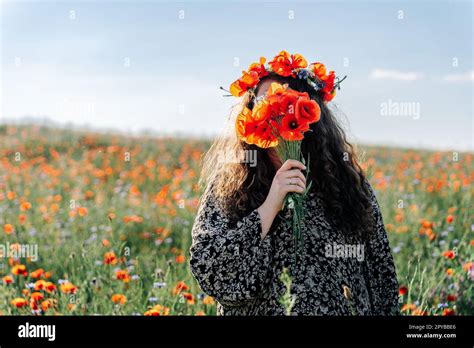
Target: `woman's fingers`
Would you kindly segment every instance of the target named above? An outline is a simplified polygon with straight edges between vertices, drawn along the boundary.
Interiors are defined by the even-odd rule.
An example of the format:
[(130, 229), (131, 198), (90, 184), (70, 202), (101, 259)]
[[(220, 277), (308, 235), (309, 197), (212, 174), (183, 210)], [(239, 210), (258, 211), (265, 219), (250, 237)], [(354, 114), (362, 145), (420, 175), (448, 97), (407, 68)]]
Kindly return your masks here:
[(292, 169), (294, 170), (289, 170), (285, 172), (282, 173), (283, 177), (288, 178), (294, 178), (292, 177), (298, 178), (302, 178), (300, 179), (304, 181), (302, 182), (306, 182), (306, 179), (302, 172), (298, 169)]
[(296, 188), (294, 187), (299, 187), (304, 190), (306, 187), (305, 183), (301, 178), (295, 177), (291, 177), (293, 178), (288, 178), (286, 184), (286, 188), (287, 192), (294, 192), (292, 191), (287, 191), (290, 190)]
[(285, 161), (281, 167), (278, 171), (280, 172), (287, 171), (293, 168), (298, 168), (301, 170), (305, 170), (306, 168), (306, 166), (302, 163), (296, 160), (288, 159), (290, 160)]
[(291, 192), (302, 193), (305, 191), (305, 186), (298, 178), (298, 184), (289, 184), (285, 186), (285, 192), (287, 193)]

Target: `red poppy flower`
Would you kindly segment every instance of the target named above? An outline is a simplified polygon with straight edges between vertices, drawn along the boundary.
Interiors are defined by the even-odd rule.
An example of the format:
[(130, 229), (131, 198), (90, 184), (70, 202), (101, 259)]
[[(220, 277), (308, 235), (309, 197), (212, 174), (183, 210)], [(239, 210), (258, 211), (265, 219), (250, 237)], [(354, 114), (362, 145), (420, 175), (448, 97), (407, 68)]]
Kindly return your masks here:
[(281, 122), (280, 129), (280, 135), (284, 140), (293, 141), (298, 140), (302, 140), (304, 137), (303, 133), (309, 129), (309, 123), (302, 119), (297, 118), (296, 115), (292, 115), (288, 114), (283, 117)]
[(453, 250), (449, 250), (442, 253), (442, 254), (445, 258), (450, 259), (454, 259), (455, 257), (455, 252)]
[(307, 68), (307, 62), (302, 55), (298, 54), (290, 55), (287, 51), (282, 51), (276, 56), (275, 56), (273, 60), (269, 62), (269, 64), (275, 73), (281, 76), (287, 77), (291, 75), (294, 75), (293, 70), (300, 68)]
[(453, 294), (448, 294), (447, 297), (447, 301), (450, 302), (455, 302), (457, 300), (457, 296)]
[(255, 63), (251, 64), (248, 70), (249, 72), (252, 71), (256, 72), (260, 80), (263, 77), (268, 75), (268, 71), (266, 69), (264, 65), (266, 61), (266, 59), (267, 58), (261, 57), (259, 61), (259, 63)]
[(399, 289), (399, 295), (403, 296), (404, 295), (408, 293), (408, 288), (405, 286), (401, 286)]
[(296, 105), (296, 117), (299, 119), (304, 120), (309, 123), (313, 123), (319, 121), (321, 111), (318, 103), (313, 100), (307, 99), (299, 99)]

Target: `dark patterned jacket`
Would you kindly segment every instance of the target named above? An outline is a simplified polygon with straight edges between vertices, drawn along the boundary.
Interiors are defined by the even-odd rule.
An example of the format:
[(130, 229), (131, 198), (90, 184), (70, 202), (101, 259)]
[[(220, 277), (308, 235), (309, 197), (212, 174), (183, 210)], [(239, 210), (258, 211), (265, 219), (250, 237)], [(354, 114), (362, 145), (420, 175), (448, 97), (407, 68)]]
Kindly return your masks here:
[[(349, 245), (343, 234), (332, 226), (325, 213), (321, 201), (314, 193), (310, 193), (305, 202), (306, 215), (303, 226), (304, 247), (296, 264), (292, 262), (294, 258), (294, 242), (291, 228), (283, 222), (291, 216), (290, 210), (282, 210), (266, 237), (261, 240), (261, 223), (258, 211), (254, 210), (235, 223), (231, 223), (210, 190), (201, 203), (192, 231), (192, 245), (190, 249), (190, 261), (191, 271), (204, 292), (216, 299), (218, 315), (285, 315), (285, 309), (279, 300), (285, 292), (285, 287), (280, 278), (283, 268), (289, 268), (292, 275), (291, 294), (296, 297), (291, 315), (390, 315), (399, 314), (398, 285), (394, 263), (376, 196), (368, 183), (371, 192), (375, 231), (367, 242)], [(351, 296), (344, 296), (344, 288), (349, 288)]]

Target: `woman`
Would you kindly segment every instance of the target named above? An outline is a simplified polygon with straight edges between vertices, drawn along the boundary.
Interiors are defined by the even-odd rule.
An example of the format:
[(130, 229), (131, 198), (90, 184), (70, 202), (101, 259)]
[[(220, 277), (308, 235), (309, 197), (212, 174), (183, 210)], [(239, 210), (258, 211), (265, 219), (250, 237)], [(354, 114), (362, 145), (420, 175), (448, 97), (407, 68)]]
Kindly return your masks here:
[[(288, 85), (289, 89), (305, 93), (320, 106), (320, 121), (311, 125), (311, 131), (305, 133), (301, 147), (304, 158), (310, 158), (309, 179), (313, 183), (304, 202), (305, 213), (302, 231), (304, 241), (303, 250), (298, 251), (299, 261), (294, 263), (295, 244), (291, 229), (285, 222), (292, 216), (288, 207), (282, 209), (285, 196), (290, 192), (303, 193), (307, 186), (306, 177), (307, 169), (303, 163), (293, 160), (282, 163), (273, 148), (264, 149), (245, 143), (235, 136), (218, 139), (206, 155), (201, 180), (206, 187), (193, 228), (190, 264), (192, 272), (202, 289), (218, 301), (218, 315), (283, 315), (287, 309), (279, 302), (286, 290), (280, 278), (283, 270), (288, 267), (292, 275), (291, 292), (295, 300), (290, 310), (292, 315), (385, 315), (398, 314), (398, 286), (394, 264), (378, 203), (374, 194), (354, 156), (352, 147), (347, 141), (344, 133), (326, 104), (335, 94), (334, 84), (328, 89), (329, 84), (326, 73), (313, 75), (315, 83), (300, 77), (302, 69), (308, 66), (300, 55), (290, 55), (283, 51), (270, 64), (272, 68), (264, 68), (265, 59), (251, 66), (248, 72), (257, 71), (252, 82), (238, 85), (238, 95), (243, 97), (241, 108), (245, 106), (251, 109), (257, 100), (264, 97), (272, 81)], [(221, 164), (218, 160), (224, 153), (256, 153), (256, 161)]]

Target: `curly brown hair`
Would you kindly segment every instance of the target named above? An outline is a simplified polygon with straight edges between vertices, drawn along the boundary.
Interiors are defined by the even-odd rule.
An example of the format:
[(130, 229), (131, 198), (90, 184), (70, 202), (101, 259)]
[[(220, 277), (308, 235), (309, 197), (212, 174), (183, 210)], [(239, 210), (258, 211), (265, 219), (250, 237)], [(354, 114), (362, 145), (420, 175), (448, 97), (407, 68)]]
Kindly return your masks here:
[[(322, 100), (320, 95), (303, 80), (271, 74), (261, 80), (255, 94), (266, 79), (288, 84), (291, 89), (306, 93), (320, 105), (321, 117), (319, 122), (311, 124), (310, 131), (306, 132), (301, 146), (304, 157), (310, 159), (310, 179), (312, 183), (311, 189), (321, 200), (331, 224), (349, 234), (358, 234), (367, 231), (372, 222), (370, 196), (364, 173), (356, 158), (354, 147), (347, 141), (345, 133), (333, 114)], [(216, 139), (204, 157), (200, 183), (206, 188), (212, 184), (214, 197), (220, 200), (232, 220), (236, 221), (261, 205), (267, 197), (276, 169), (267, 150), (240, 141), (234, 131)], [(220, 163), (219, 157), (227, 153), (240, 154), (251, 151), (256, 155), (256, 167), (247, 161), (237, 163)], [(231, 114), (235, 117), (244, 106), (253, 107), (253, 101), (247, 93), (242, 97), (242, 102), (234, 107)]]

